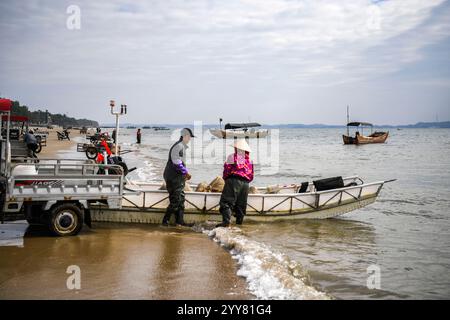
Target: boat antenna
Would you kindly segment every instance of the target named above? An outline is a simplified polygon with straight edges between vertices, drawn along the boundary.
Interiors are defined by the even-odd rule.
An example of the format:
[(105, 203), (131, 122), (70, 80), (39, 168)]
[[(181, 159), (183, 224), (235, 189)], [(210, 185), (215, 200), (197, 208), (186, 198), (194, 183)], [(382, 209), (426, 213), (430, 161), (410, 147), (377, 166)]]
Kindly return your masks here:
[(347, 105), (347, 136), (349, 136), (349, 129), (348, 125), (349, 121), (349, 105)]

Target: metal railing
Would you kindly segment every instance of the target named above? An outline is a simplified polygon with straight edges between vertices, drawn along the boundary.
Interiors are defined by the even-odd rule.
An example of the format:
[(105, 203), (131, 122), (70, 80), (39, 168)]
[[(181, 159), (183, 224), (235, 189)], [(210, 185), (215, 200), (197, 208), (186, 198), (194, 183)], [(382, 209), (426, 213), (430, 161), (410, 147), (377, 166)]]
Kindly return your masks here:
[[(76, 159), (72, 160), (50, 159), (45, 159), (44, 163), (40, 161), (32, 163), (25, 162), (11, 163), (10, 173), (8, 181), (8, 190), (10, 195), (13, 195), (15, 189), (21, 190), (19, 194), (23, 193), (23, 189), (33, 189), (34, 193), (39, 189), (45, 189), (60, 188), (64, 193), (64, 186), (68, 184), (71, 188), (79, 186), (88, 189), (93, 185), (101, 189), (103, 185), (107, 186), (118, 185), (120, 197), (122, 196), (124, 182), (123, 169), (120, 165), (107, 164), (107, 165), (91, 163), (85, 163), (89, 161)], [(33, 167), (37, 169), (36, 174), (30, 174), (14, 173), (14, 170), (20, 167)], [(30, 184), (17, 186), (24, 181), (32, 182)], [(44, 182), (58, 181), (59, 183), (52, 185)], [(109, 170), (114, 170), (115, 174), (109, 174)], [(100, 169), (104, 170), (104, 174), (99, 174)], [(54, 161), (57, 163), (46, 163), (45, 161)], [(24, 158), (28, 160), (37, 160), (30, 158)], [(66, 163), (72, 161), (76, 163)], [(46, 172), (39, 173), (40, 170)]]

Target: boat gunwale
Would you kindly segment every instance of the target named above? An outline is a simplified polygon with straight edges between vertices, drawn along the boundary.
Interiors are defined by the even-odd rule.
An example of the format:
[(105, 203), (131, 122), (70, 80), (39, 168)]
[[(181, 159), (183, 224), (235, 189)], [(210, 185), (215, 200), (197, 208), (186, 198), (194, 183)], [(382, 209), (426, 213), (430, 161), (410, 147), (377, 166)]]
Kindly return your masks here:
[[(300, 193), (287, 193), (265, 194), (249, 194), (249, 196), (264, 197), (278, 197), (297, 196), (310, 195), (314, 195), (318, 194), (319, 195), (335, 191), (339, 191), (350, 190), (369, 186), (378, 185), (384, 185), (385, 181), (375, 181), (377, 182), (366, 183), (358, 185), (332, 189), (328, 190)], [(138, 192), (149, 193), (167, 193), (167, 190), (138, 190), (132, 189), (125, 187), (125, 190)], [(185, 191), (185, 194), (206, 195), (220, 195), (220, 192), (207, 192), (189, 191)]]

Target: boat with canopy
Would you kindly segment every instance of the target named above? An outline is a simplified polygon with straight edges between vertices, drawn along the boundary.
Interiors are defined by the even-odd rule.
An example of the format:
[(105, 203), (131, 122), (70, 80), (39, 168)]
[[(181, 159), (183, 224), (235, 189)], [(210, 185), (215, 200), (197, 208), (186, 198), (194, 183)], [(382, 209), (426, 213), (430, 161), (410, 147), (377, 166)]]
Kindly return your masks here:
[[(347, 125), (347, 135), (343, 135), (343, 140), (344, 144), (356, 144), (358, 145), (363, 144), (380, 143), (384, 143), (387, 139), (389, 135), (388, 130), (387, 132), (377, 131), (373, 132), (373, 124), (366, 122), (349, 122)], [(351, 127), (356, 127), (357, 129), (355, 136), (350, 136), (349, 132)], [(370, 128), (371, 133), (366, 137), (363, 132), (364, 128)]]
[(222, 119), (220, 119), (220, 129), (210, 129), (211, 134), (218, 138), (226, 139), (243, 138), (266, 138), (269, 132), (265, 129), (262, 130), (254, 129), (261, 126), (259, 123), (227, 123), (223, 130), (221, 125)]

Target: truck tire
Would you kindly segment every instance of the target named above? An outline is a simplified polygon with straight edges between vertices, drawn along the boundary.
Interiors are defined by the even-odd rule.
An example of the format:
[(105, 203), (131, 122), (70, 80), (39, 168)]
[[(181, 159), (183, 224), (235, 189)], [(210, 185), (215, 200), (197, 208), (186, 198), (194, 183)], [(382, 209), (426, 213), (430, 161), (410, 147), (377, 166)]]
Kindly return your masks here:
[(49, 228), (51, 233), (56, 236), (70, 236), (75, 235), (79, 233), (83, 225), (83, 214), (81, 209), (76, 205), (72, 203), (60, 203), (62, 204), (57, 204), (51, 208), (50, 212), (49, 221)]
[(90, 147), (87, 147), (85, 152), (88, 159), (92, 160), (96, 159), (98, 153), (97, 148), (93, 146), (88, 146)]

